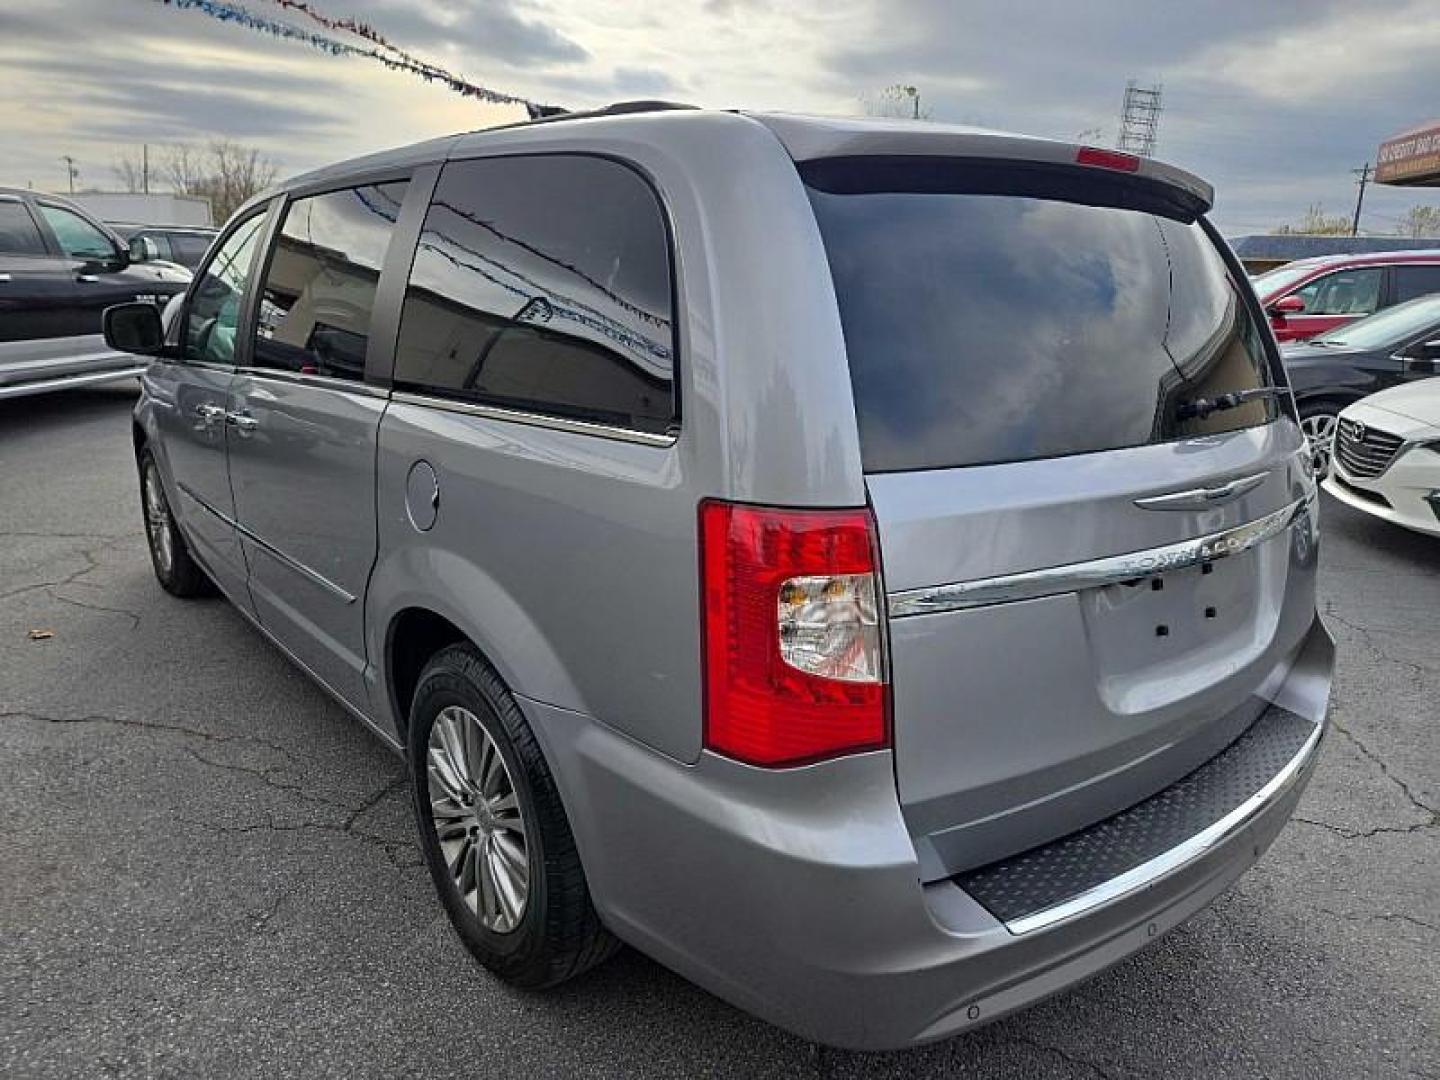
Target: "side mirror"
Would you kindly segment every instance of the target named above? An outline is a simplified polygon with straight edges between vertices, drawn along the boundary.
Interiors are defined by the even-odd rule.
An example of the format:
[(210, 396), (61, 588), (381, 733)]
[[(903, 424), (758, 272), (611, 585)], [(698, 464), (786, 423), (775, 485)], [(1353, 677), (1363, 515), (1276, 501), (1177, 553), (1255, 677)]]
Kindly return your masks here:
[(1292, 294), (1280, 298), (1269, 305), (1268, 311), (1273, 316), (1278, 316), (1282, 317), (1293, 314), (1302, 314), (1305, 310), (1305, 303), (1299, 296)]
[(138, 236), (131, 239), (129, 243), (129, 258), (132, 263), (144, 263), (158, 261), (160, 256), (158, 247), (152, 237)]
[(146, 356), (157, 356), (165, 352), (164, 337), (160, 313), (154, 304), (146, 302), (131, 302), (108, 307), (103, 311), (102, 322), (103, 333), (106, 344), (117, 351)]

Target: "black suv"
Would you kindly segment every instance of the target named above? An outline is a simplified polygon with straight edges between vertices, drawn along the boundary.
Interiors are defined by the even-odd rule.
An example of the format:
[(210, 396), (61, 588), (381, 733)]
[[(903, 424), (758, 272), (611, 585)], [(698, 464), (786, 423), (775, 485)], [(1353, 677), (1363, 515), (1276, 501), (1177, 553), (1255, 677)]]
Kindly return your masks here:
[(82, 209), (60, 197), (0, 187), (0, 399), (68, 387), (115, 380), (142, 371), (135, 358), (107, 348), (101, 333), (101, 313), (109, 305), (140, 300), (161, 305), (186, 288), (191, 276), (187, 269), (167, 262), (146, 263), (133, 258), (129, 246)]

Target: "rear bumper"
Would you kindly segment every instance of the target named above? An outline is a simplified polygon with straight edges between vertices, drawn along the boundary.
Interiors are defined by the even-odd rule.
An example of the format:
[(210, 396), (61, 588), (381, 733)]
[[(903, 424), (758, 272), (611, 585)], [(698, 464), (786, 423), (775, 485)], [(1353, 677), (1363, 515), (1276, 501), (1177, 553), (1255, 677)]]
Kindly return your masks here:
[(559, 780), (598, 910), (613, 932), (720, 996), (809, 1039), (863, 1050), (897, 1048), (946, 1037), (1013, 1011), (1091, 976), (1142, 947), (1202, 908), (1256, 861), (1283, 827), (1313, 770), (1324, 729), (1333, 647), (1318, 618), (1284, 681), (1265, 696), (1313, 725), (1312, 737), (1215, 829), (1199, 830), (1169, 852), (1033, 929), (1008, 927), (951, 879), (922, 886), (917, 857), (898, 806), (891, 756), (879, 752), (784, 772), (765, 772), (707, 755), (691, 767), (664, 758), (577, 714), (521, 699)]

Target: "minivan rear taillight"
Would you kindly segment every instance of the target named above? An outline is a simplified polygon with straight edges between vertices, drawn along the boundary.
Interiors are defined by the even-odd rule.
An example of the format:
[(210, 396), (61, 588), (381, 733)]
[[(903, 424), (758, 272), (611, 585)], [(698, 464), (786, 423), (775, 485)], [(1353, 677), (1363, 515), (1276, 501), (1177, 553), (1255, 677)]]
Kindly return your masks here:
[(761, 766), (793, 765), (889, 745), (889, 701), (885, 677), (878, 566), (873, 518), (867, 510), (791, 510), (704, 501), (699, 510), (705, 671), (705, 747), (727, 756)]

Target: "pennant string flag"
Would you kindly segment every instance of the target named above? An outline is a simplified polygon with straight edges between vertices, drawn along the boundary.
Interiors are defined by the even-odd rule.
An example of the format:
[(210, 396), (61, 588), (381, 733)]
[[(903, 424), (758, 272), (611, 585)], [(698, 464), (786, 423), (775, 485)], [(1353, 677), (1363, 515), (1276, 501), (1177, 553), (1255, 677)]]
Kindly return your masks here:
[(282, 7), (305, 16), (327, 30), (352, 34), (369, 43), (369, 47), (354, 45), (323, 34), (259, 14), (233, 0), (155, 0), (167, 7), (180, 11), (195, 11), (216, 19), (285, 40), (299, 43), (334, 56), (351, 56), (376, 61), (389, 69), (413, 74), (428, 82), (440, 84), (463, 96), (494, 104), (515, 104), (524, 106), (534, 115), (554, 111), (554, 107), (538, 104), (520, 96), (498, 91), (471, 83), (437, 66), (419, 59), (392, 44), (370, 25), (351, 18), (335, 18), (324, 14), (304, 0), (271, 0)]

